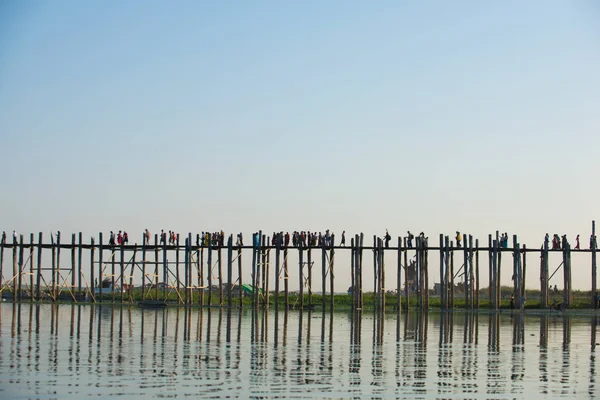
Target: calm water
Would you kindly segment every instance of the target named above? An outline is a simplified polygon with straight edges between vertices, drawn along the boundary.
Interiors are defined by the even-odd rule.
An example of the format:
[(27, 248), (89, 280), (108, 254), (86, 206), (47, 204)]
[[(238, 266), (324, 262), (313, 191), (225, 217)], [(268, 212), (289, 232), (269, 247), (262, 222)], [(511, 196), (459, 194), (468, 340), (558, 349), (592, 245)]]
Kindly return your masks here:
[(58, 305), (16, 305), (4, 303), (0, 307), (0, 399), (133, 398), (149, 397), (162, 398), (421, 398), (598, 398), (595, 344), (598, 316), (481, 314), (407, 314), (377, 318), (370, 314), (357, 318), (348, 313), (258, 313), (255, 317), (250, 310), (239, 311), (187, 309), (145, 310), (133, 307), (109, 307)]

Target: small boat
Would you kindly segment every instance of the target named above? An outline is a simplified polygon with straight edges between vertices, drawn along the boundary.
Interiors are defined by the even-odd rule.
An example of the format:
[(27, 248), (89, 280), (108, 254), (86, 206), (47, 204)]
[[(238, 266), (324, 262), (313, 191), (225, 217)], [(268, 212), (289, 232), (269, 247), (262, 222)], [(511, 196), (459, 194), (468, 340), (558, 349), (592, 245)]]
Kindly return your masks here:
[(139, 307), (146, 308), (164, 308), (168, 305), (167, 304), (165, 300), (143, 300), (138, 303)]

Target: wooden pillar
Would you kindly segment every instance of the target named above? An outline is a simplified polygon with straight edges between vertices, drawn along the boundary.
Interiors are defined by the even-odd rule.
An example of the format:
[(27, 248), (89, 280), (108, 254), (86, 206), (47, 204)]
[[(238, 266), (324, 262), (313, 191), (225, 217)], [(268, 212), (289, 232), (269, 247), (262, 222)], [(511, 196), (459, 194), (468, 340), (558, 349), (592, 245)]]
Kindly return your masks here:
[(464, 293), (465, 309), (469, 309), (470, 297), (470, 290), (469, 286), (470, 281), (469, 272), (469, 256), (468, 235), (464, 233), (463, 238), (463, 265), (464, 287)]
[(264, 286), (264, 298), (265, 306), (268, 310), (269, 306), (270, 294), (270, 253), (271, 247), (267, 240), (267, 246), (264, 250), (264, 270), (263, 279), (265, 283)]
[[(92, 236), (91, 240), (90, 255), (90, 280), (91, 278), (90, 287), (91, 291), (90, 292), (90, 296), (94, 301), (95, 303), (95, 288), (96, 286), (94, 282), (95, 278), (95, 262), (94, 258), (95, 254), (94, 239)], [(40, 244), (41, 242), (41, 232), (40, 234)], [(39, 280), (38, 282), (38, 292), (39, 290)], [(41, 251), (41, 245), (40, 247), (40, 253)], [(39, 298), (39, 293), (38, 295), (38, 300)]]
[[(180, 234), (178, 233), (176, 234), (175, 249), (175, 274), (177, 297), (178, 304), (182, 303), (180, 299), (181, 299), (180, 290), (181, 292), (180, 275)], [(168, 274), (167, 272), (167, 283), (168, 281)], [(169, 269), (170, 272), (170, 266)]]
[(402, 263), (402, 238), (399, 236), (397, 240), (397, 277), (396, 300), (397, 314), (399, 315), (401, 311), (401, 295), (402, 289), (401, 285)]
[(450, 241), (450, 272), (449, 276), (450, 280), (449, 282), (450, 286), (450, 301), (449, 308), (453, 309), (454, 307), (455, 286), (454, 281), (454, 248), (453, 243), (454, 242)]
[(147, 277), (146, 266), (146, 248), (147, 244), (149, 244), (144, 231), (143, 235), (142, 246), (142, 282), (141, 286), (142, 292), (142, 300), (145, 300), (146, 294), (146, 281)]
[(334, 311), (334, 262), (335, 256), (334, 241), (334, 237), (332, 234), (332, 245), (330, 251), (329, 264), (329, 269), (330, 297), (330, 311)]
[(517, 308), (521, 305), (520, 298), (520, 275), (519, 271), (520, 255), (520, 247), (517, 240), (517, 235), (513, 235), (513, 296), (513, 307)]
[(416, 284), (415, 286), (417, 290), (416, 297), (417, 303), (416, 305), (418, 309), (422, 309), (422, 282), (421, 259), (421, 250), (420, 252), (421, 238), (416, 236), (415, 241), (416, 256), (415, 261), (415, 276)]
[(82, 291), (82, 253), (83, 247), (82, 249), (83, 243), (82, 232), (79, 232), (78, 237), (78, 262), (77, 266), (78, 286), (78, 291), (81, 295)]
[(219, 238), (218, 249), (217, 251), (218, 255), (218, 271), (219, 293), (219, 305), (222, 306), (223, 304), (224, 299), (223, 284), (223, 279), (222, 258), (222, 248), (221, 243)]
[[(42, 247), (43, 236), (42, 232), (38, 232), (38, 252), (37, 261), (36, 284), (36, 300), (41, 301), (41, 286), (42, 268), (41, 264), (42, 260), (42, 251), (43, 245)], [(93, 270), (92, 272), (91, 279), (94, 280)], [(92, 267), (93, 269), (93, 262)], [(1, 271), (0, 274), (1, 276)], [(93, 294), (93, 289), (92, 292)]]
[[(124, 292), (123, 287), (125, 271), (124, 258), (124, 249), (125, 245), (123, 243), (120, 247), (120, 273), (119, 282), (120, 300), (122, 304), (124, 300)], [(113, 284), (113, 293), (115, 289), (114, 285)]]
[(238, 284), (239, 296), (239, 304), (240, 310), (243, 306), (243, 290), (242, 283), (243, 285), (242, 274), (242, 246), (240, 245), (237, 249), (237, 254), (238, 276), (238, 280), (239, 286)]
[[(207, 247), (208, 245), (207, 252), (207, 275), (208, 295), (207, 301), (209, 306), (213, 305), (212, 304), (212, 235), (208, 235), (207, 239)], [(253, 273), (256, 266), (253, 264)], [(253, 284), (254, 286), (254, 281)]]
[(51, 234), (51, 251), (52, 255), (51, 266), (51, 294), (53, 301), (56, 301), (57, 294), (56, 277), (56, 245), (54, 241), (54, 237), (52, 233)]
[(423, 242), (424, 264), (424, 281), (425, 309), (429, 309), (429, 279), (428, 256), (428, 240), (426, 237)]
[(228, 308), (231, 309), (233, 301), (232, 297), (233, 275), (233, 263), (232, 259), (233, 255), (233, 237), (230, 233), (227, 243), (227, 288)]
[(128, 296), (129, 302), (133, 302), (133, 280), (135, 269), (136, 263), (136, 259), (137, 245), (134, 245), (133, 256), (132, 254), (131, 263), (131, 271), (129, 277), (129, 283)]
[(497, 303), (499, 308), (500, 306), (502, 297), (501, 286), (501, 258), (502, 254), (499, 237), (499, 233), (500, 232), (496, 231), (497, 244), (496, 244), (498, 248), (497, 257), (498, 258), (497, 265), (496, 279), (497, 289), (496, 293), (497, 297)]
[(283, 263), (284, 275), (284, 299), (285, 309), (287, 313), (287, 311), (289, 307), (289, 283), (288, 262), (288, 250), (287, 246), (285, 246), (284, 251), (284, 259)]
[(386, 305), (386, 295), (385, 272), (385, 255), (384, 251), (383, 240), (380, 239), (380, 288), (382, 299), (382, 312), (385, 313)]
[(363, 271), (362, 264), (363, 256), (363, 252), (364, 234), (362, 233), (360, 234), (359, 247), (359, 280), (360, 284), (359, 289), (359, 293), (360, 309), (362, 310), (364, 304), (363, 281)]
[(480, 279), (479, 258), (479, 242), (477, 238), (475, 241), (476, 252), (475, 255), (476, 256), (475, 283), (475, 307), (478, 311), (479, 310), (480, 302)]
[(116, 266), (115, 268), (116, 262), (115, 264), (116, 252), (114, 245), (110, 250), (111, 254), (110, 258), (111, 262), (111, 286), (112, 284), (111, 291), (111, 300), (114, 304), (115, 300), (115, 280)]
[(571, 247), (569, 243), (566, 243), (565, 248), (566, 246), (567, 260), (568, 273), (567, 276), (567, 284), (568, 292), (567, 290), (568, 302), (568, 306), (570, 309), (572, 302), (572, 272), (571, 265), (572, 267), (571, 260)]
[(497, 268), (498, 252), (497, 241), (493, 239), (492, 256), (492, 284), (491, 288), (492, 294), (492, 310), (498, 310), (498, 304), (497, 287), (496, 280)]
[(4, 252), (5, 242), (6, 238), (3, 234), (1, 238), (0, 236), (0, 289), (3, 288), (3, 272)]
[(376, 235), (373, 235), (373, 288), (375, 299), (375, 308), (377, 309), (379, 305), (379, 300), (378, 279), (378, 249), (379, 249), (377, 240)]
[(280, 286), (279, 288), (280, 276), (280, 251), (281, 247), (282, 237), (280, 233), (276, 234), (275, 251), (275, 293), (274, 304), (276, 315), (279, 311), (279, 294)]
[(75, 283), (76, 273), (76, 237), (74, 233), (72, 234), (71, 249), (71, 289), (74, 290), (76, 282)]
[[(190, 266), (191, 262), (190, 257), (191, 251), (190, 253), (191, 245), (191, 233), (188, 233), (188, 235), (185, 239), (184, 246), (184, 304), (187, 306), (190, 302), (190, 294), (191, 288), (190, 277), (189, 275), (191, 270)], [(179, 252), (179, 250), (176, 251)]]
[(542, 300), (541, 308), (548, 308), (549, 294), (549, 248), (549, 240), (547, 237), (544, 242), (542, 253), (542, 259), (541, 264), (542, 272), (541, 276), (542, 276), (541, 282)]
[(29, 266), (29, 276), (30, 302), (33, 302), (35, 297), (34, 284), (34, 235), (32, 232), (30, 235), (30, 243)]
[(350, 241), (351, 253), (351, 287), (350, 285), (351, 291), (351, 307), (353, 311), (357, 308), (356, 293), (357, 293), (356, 276), (356, 258), (355, 239), (351, 237)]
[(18, 280), (17, 278), (18, 284), (18, 300), (21, 301), (23, 296), (22, 289), (22, 283), (23, 269), (24, 259), (23, 238), (23, 234), (19, 235), (19, 251), (18, 272), (17, 270), (18, 276)]
[(406, 308), (408, 312), (408, 310), (410, 303), (409, 301), (410, 297), (410, 291), (408, 275), (409, 271), (408, 256), (408, 248), (406, 245), (406, 238), (405, 240), (405, 244), (403, 253), (404, 257), (404, 266), (405, 278), (404, 282), (405, 288), (405, 296)]
[(494, 274), (493, 259), (494, 253), (492, 245), (492, 236), (490, 233), (488, 236), (488, 259), (489, 263), (488, 286), (488, 297), (489, 307), (493, 309), (493, 297), (495, 292), (494, 289), (494, 279), (493, 281)]
[(207, 234), (203, 233), (200, 250), (199, 259), (198, 277), (200, 289), (199, 294), (199, 303), (201, 307), (204, 306), (205, 302), (204, 294), (205, 292), (205, 282), (204, 259), (204, 249), (206, 245), (206, 235)]
[(97, 285), (99, 289), (99, 300), (101, 301), (103, 296), (102, 295), (102, 291), (103, 269), (103, 236), (102, 232), (99, 232), (99, 248), (98, 252), (99, 256), (98, 266), (99, 264), (98, 273), (98, 285)]
[(326, 282), (327, 271), (326, 258), (326, 247), (323, 245), (321, 249), (322, 257), (322, 309), (324, 312), (326, 308), (326, 287), (327, 289)]
[(300, 307), (302, 311), (304, 309), (304, 305), (303, 278), (303, 245), (302, 240), (300, 237), (298, 241), (299, 259), (299, 285)]
[[(521, 299), (525, 299), (526, 283), (526, 245), (522, 245), (522, 266), (521, 287)], [(521, 302), (524, 304), (524, 301)]]
[(440, 252), (439, 250), (440, 262), (440, 279), (439, 283), (440, 297), (440, 306), (442, 310), (446, 309), (445, 297), (446, 290), (444, 269), (444, 239), (443, 234), (439, 234), (439, 244)]
[(155, 234), (154, 241), (154, 267), (155, 265), (154, 272), (154, 282), (155, 296), (155, 300), (158, 300), (159, 268), (159, 245), (158, 236), (159, 235)]
[[(598, 307), (597, 288), (597, 275), (596, 252), (596, 246), (594, 245), (591, 250), (592, 263), (591, 270), (591, 280), (592, 278), (591, 292), (592, 308), (597, 309)], [(592, 235), (594, 240), (596, 236), (595, 231), (595, 221), (592, 221)], [(593, 243), (595, 244), (595, 239)]]
[(307, 263), (308, 285), (308, 302), (309, 306), (312, 306), (312, 263), (311, 248), (309, 244), (307, 251)]

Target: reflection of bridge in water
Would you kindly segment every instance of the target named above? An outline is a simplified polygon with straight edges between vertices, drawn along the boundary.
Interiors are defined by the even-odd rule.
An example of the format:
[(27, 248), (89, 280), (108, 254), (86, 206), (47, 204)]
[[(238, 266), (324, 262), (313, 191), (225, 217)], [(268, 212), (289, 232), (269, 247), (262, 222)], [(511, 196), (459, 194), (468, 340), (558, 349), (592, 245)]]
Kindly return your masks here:
[[(585, 370), (589, 370), (589, 393), (594, 394), (596, 333), (599, 320), (597, 316), (569, 316), (565, 314), (442, 313), (412, 312), (396, 318), (379, 314), (315, 312), (296, 312), (272, 313), (262, 310), (175, 308), (156, 310), (106, 306), (5, 304), (0, 307), (0, 364), (17, 371), (96, 371), (102, 380), (131, 370), (171, 379), (178, 374), (209, 381), (248, 379), (254, 390), (275, 384), (265, 377), (269, 373), (277, 375), (276, 387), (299, 387), (305, 384), (327, 384), (345, 378), (350, 388), (368, 384), (377, 395), (377, 387), (388, 389), (391, 381), (400, 393), (426, 394), (435, 386), (436, 393), (485, 393), (489, 394), (521, 393), (530, 377), (534, 375), (541, 393), (553, 393), (559, 383), (567, 387), (580, 384)], [(576, 333), (577, 353), (571, 350), (573, 329)], [(203, 388), (197, 393), (209, 395), (214, 388)], [(26, 373), (17, 379), (27, 381)], [(585, 357), (585, 346), (591, 356)]]

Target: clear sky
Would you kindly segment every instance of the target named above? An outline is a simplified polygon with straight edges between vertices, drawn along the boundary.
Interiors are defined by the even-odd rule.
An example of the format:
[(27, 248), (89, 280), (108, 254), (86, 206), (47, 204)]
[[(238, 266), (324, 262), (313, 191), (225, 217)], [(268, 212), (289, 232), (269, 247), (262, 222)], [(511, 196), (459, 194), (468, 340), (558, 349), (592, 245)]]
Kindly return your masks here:
[[(233, 232), (312, 230), (383, 235), (387, 227), (393, 236), (423, 231), (436, 241), (439, 233), (467, 232), (487, 243), (487, 234), (504, 230), (530, 247), (538, 247), (545, 233), (580, 234), (587, 245), (592, 219), (599, 219), (600, 77), (600, 4), (595, 1), (164, 1), (0, 1), (0, 161), (4, 169), (0, 183), (0, 230), (24, 232), (83, 232), (88, 238), (100, 231), (125, 229), (136, 239), (142, 230), (173, 229), (180, 233), (222, 230)], [(588, 257), (574, 259), (574, 287), (589, 288), (590, 263)], [(341, 291), (350, 279), (343, 271), (338, 273)], [(528, 286), (538, 286), (538, 266)]]

